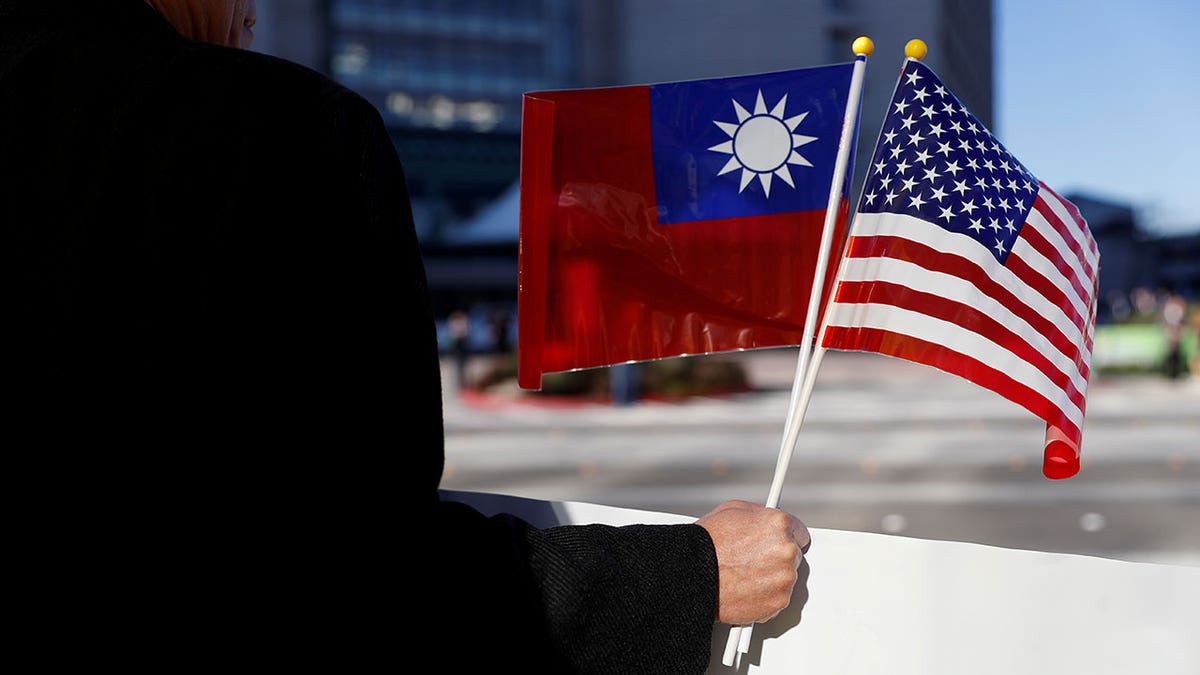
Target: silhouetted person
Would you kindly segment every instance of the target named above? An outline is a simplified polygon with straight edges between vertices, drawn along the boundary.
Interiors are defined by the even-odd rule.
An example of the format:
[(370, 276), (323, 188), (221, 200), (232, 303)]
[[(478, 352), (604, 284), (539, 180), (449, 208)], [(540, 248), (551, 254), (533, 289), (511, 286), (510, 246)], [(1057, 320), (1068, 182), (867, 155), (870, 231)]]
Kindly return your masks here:
[(444, 463), (440, 365), (436, 329), (401, 165), (378, 113), (360, 96), (311, 70), (247, 50), (255, 20), (253, 2), (233, 0), (0, 0), (0, 247), (7, 276), (5, 386), (14, 402), (6, 435), (24, 466), (9, 475), (21, 487), (6, 551), (14, 582), (37, 599), (8, 608), (22, 629), (41, 638), (40, 665), (78, 654), (92, 667), (155, 672), (182, 668), (350, 671), (394, 669), (428, 657), (437, 671), (702, 673), (708, 662), (714, 622), (745, 623), (770, 619), (788, 604), (809, 535), (802, 522), (782, 511), (728, 501), (694, 523), (660, 526), (536, 528), (510, 515), (487, 516), (438, 492)]

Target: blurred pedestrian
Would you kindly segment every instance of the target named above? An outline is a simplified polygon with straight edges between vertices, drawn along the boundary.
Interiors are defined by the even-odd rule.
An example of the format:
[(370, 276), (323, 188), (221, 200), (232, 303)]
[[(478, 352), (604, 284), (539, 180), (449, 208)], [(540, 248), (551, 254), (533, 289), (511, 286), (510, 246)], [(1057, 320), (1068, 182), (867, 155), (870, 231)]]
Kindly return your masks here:
[(1200, 304), (1192, 304), (1189, 309), (1187, 323), (1189, 327), (1190, 337), (1190, 343), (1189, 372), (1195, 376), (1200, 376)]
[(503, 356), (508, 355), (511, 351), (510, 329), (512, 324), (512, 317), (508, 309), (501, 307), (493, 310), (489, 316), (489, 325), (493, 351)]
[(447, 324), (450, 337), (450, 347), (455, 369), (455, 382), (456, 390), (461, 394), (470, 388), (468, 377), (468, 366), (470, 351), (469, 339), (470, 331), (470, 319), (466, 312), (459, 310), (455, 310), (448, 315)]
[(1166, 376), (1171, 379), (1177, 379), (1183, 376), (1187, 371), (1187, 365), (1184, 354), (1184, 334), (1187, 317), (1187, 306), (1185, 300), (1175, 292), (1169, 291), (1166, 295), (1161, 308), (1161, 318), (1166, 344), (1166, 357), (1164, 367)]
[(708, 664), (713, 622), (748, 623), (769, 619), (788, 605), (809, 535), (802, 522), (784, 511), (727, 501), (692, 524), (616, 527), (585, 525), (540, 529), (510, 515), (488, 516), (438, 493), (445, 460), (437, 336), (402, 168), (379, 113), (362, 97), (311, 70), (248, 50), (255, 21), (253, 0), (0, 0), (0, 228), (8, 289), (4, 385), (23, 406), (7, 430), (12, 439), (36, 439), (20, 453), (43, 463), (17, 475), (30, 494), (18, 507), (29, 536), (6, 541), (17, 579), (37, 591), (37, 602), (9, 610), (47, 644), (36, 653), (47, 668), (68, 655), (84, 655), (90, 666), (128, 669), (219, 668), (375, 670), (426, 657), (445, 672), (702, 673)]
[(637, 363), (621, 363), (609, 367), (610, 397), (613, 404), (619, 406), (626, 406), (636, 404), (640, 397), (641, 373), (641, 365)]

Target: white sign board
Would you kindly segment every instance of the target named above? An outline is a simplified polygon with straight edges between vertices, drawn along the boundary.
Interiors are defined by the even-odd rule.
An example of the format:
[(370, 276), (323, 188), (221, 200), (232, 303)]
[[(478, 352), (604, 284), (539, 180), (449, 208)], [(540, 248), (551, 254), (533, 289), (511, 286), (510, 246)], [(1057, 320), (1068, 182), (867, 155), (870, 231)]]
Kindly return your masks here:
[[(1086, 556), (1044, 553), (886, 535), (810, 528), (813, 541), (791, 607), (771, 622), (755, 625), (750, 649), (733, 667), (722, 664), (729, 628), (719, 625), (714, 633), (710, 673), (814, 675), (1128, 675), (1133, 672), (1160, 675), (1200, 675), (1200, 567), (1125, 562)], [(510, 512), (538, 525), (598, 523), (615, 525), (693, 522), (691, 517), (573, 502), (547, 502), (484, 493), (443, 492), (449, 498), (469, 503), (485, 513)]]

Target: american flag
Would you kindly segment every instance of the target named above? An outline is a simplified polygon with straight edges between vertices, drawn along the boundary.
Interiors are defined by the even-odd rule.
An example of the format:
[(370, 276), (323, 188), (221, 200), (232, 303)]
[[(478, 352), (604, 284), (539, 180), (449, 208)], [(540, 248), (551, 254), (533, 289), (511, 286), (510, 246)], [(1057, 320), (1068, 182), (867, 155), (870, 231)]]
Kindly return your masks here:
[(881, 353), (932, 366), (970, 380), (1017, 403), (1047, 422), (1044, 475), (1063, 479), (1077, 473), (1095, 321), (1099, 255), (1094, 239), (1077, 208), (1040, 181), (989, 132), (922, 62), (910, 59), (905, 63), (869, 167), (827, 318), (822, 347)]

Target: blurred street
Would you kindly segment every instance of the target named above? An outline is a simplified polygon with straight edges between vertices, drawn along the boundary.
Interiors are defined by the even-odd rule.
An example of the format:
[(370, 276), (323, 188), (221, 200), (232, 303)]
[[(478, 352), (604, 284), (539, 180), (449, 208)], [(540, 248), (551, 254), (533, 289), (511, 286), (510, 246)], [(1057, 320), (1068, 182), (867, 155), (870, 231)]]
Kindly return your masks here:
[[(963, 379), (926, 367), (874, 354), (827, 352), (789, 467), (780, 505), (813, 527), (872, 532), (1127, 560), (1200, 566), (1200, 376), (1171, 381), (1160, 376), (1093, 376), (1089, 391), (1081, 474), (1064, 481), (1049, 481), (1040, 474), (1044, 424), (1022, 408)], [(666, 402), (646, 399), (626, 407), (535, 395), (504, 382), (484, 393), (457, 393), (452, 363), (444, 360), (447, 443), (444, 488), (554, 500), (577, 501), (698, 516), (725, 499), (765, 500), (774, 474), (796, 363), (796, 350), (780, 349), (719, 356), (743, 362), (753, 392)]]

